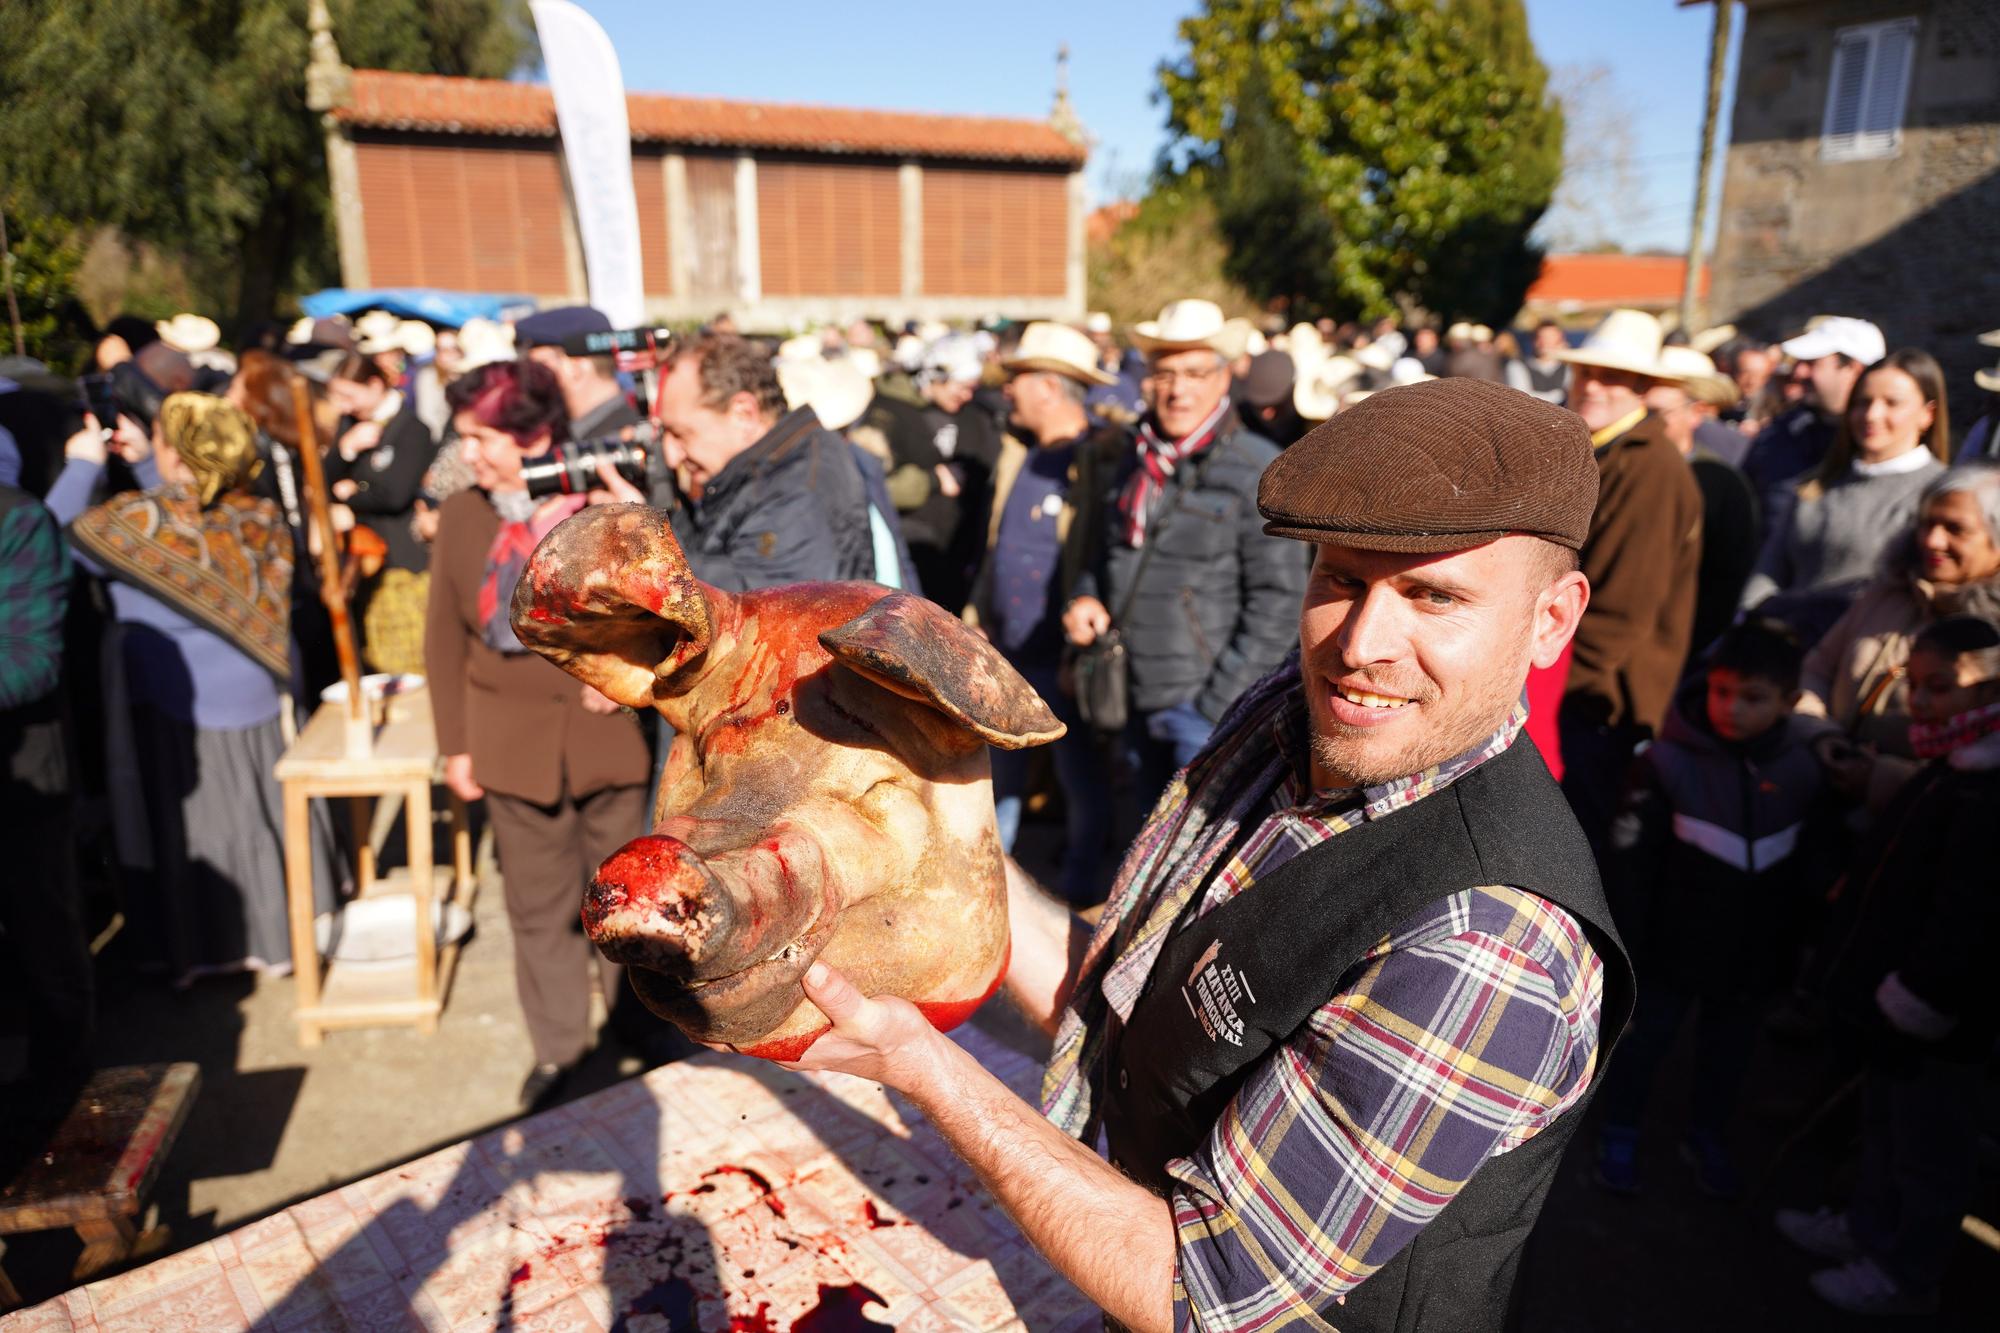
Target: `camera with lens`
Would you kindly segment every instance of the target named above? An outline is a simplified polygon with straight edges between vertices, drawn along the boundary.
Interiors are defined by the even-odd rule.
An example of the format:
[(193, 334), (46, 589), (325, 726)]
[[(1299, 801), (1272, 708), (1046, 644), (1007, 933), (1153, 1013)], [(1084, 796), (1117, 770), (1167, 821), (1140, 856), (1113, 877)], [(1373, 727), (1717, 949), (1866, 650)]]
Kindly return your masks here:
[(525, 461), (521, 475), (528, 495), (537, 499), (558, 495), (579, 495), (601, 487), (600, 465), (608, 462), (625, 480), (644, 488), (648, 474), (648, 453), (658, 434), (649, 423), (625, 430), (620, 435), (560, 443), (541, 456)]

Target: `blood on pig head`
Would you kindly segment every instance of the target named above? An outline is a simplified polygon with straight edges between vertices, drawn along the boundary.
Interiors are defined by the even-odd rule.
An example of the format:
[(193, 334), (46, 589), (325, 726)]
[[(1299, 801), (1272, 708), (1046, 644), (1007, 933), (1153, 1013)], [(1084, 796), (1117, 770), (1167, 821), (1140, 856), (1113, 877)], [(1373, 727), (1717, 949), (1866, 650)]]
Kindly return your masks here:
[(1000, 984), (1008, 954), (1004, 874), (993, 813), (987, 745), (1016, 749), (1056, 740), (1065, 730), (1029, 685), (989, 644), (931, 602), (870, 583), (807, 583), (731, 595), (694, 579), (662, 513), (636, 504), (588, 508), (552, 530), (536, 550), (513, 596), (512, 621), (523, 643), (619, 703), (659, 712), (674, 734), (652, 828), (602, 863), (583, 903), (583, 924), (601, 952), (625, 966), (642, 1000), (693, 1037), (776, 1059), (797, 1059), (829, 1024), (804, 995), (800, 979), (817, 957), (842, 970), (866, 993), (910, 998), (942, 1029), (962, 1020)]

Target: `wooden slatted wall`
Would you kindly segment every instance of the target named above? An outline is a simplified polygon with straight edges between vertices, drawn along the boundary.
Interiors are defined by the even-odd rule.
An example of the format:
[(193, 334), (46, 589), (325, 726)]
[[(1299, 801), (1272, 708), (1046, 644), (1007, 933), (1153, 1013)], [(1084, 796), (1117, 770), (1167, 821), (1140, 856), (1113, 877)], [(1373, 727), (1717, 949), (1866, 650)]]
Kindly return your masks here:
[(561, 218), (563, 184), (553, 147), (474, 146), (461, 143), (357, 143), (356, 149), (371, 286), (428, 286), (459, 290), (537, 294), (566, 293), (569, 287)]
[(899, 293), (901, 286), (900, 236), (901, 228), (898, 174), (895, 165), (823, 164), (759, 161), (757, 168), (758, 224), (762, 289), (766, 296), (881, 295)]
[(923, 177), (923, 269), (925, 294), (943, 296), (1060, 296), (1067, 290), (1068, 191), (1066, 174), (925, 166)]

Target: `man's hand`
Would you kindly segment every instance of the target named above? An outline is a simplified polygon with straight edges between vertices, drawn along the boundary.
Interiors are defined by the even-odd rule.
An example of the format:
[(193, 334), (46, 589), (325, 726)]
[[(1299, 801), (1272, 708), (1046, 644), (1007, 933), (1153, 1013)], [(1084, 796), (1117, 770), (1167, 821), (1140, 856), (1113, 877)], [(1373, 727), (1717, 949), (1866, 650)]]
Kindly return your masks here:
[(377, 444), (382, 433), (381, 422), (365, 421), (356, 424), (340, 437), (337, 447), (342, 458), (350, 462), (354, 461), (359, 455)]
[(67, 459), (77, 460), (102, 466), (106, 463), (108, 455), (105, 433), (94, 416), (86, 413), (84, 417), (84, 426), (67, 439), (64, 446), (64, 454)]
[(814, 962), (808, 970), (803, 983), (806, 996), (828, 1016), (833, 1028), (816, 1040), (800, 1061), (784, 1066), (796, 1070), (832, 1070), (865, 1078), (908, 1092), (933, 1064), (932, 1043), (943, 1039), (911, 1002), (895, 997), (866, 998), (845, 976), (823, 962)]
[(588, 504), (594, 506), (618, 503), (647, 503), (647, 496), (619, 473), (609, 461), (599, 460), (597, 474), (601, 485), (588, 493)]
[(608, 715), (619, 712), (621, 705), (591, 686), (586, 684), (581, 687), (580, 698), (582, 705), (587, 712), (598, 715)]
[(446, 787), (463, 801), (472, 802), (483, 798), (485, 791), (474, 778), (471, 757), (468, 752), (447, 756), (445, 760), (444, 779)]
[(153, 455), (153, 443), (150, 431), (128, 415), (120, 413), (117, 418), (117, 424), (111, 435), (111, 446), (128, 465), (135, 466)]
[(1087, 646), (1092, 643), (1110, 627), (1111, 620), (1107, 609), (1098, 598), (1085, 595), (1074, 598), (1063, 613), (1062, 627), (1069, 642), (1077, 646)]

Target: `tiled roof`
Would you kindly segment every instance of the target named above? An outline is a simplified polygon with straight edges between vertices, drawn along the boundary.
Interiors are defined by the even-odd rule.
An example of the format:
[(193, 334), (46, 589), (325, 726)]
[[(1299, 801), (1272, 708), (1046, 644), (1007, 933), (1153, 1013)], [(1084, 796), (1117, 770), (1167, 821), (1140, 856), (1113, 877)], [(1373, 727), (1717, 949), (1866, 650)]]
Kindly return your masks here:
[[(629, 118), (634, 141), (685, 145), (1055, 163), (1082, 165), (1086, 152), (1046, 123), (1037, 121), (745, 102), (654, 94), (627, 94)], [(356, 69), (351, 101), (335, 110), (337, 119), (354, 127), (549, 137), (557, 132), (553, 98), (547, 86)]]
[[(1550, 254), (1545, 257), (1540, 274), (1525, 296), (1528, 303), (1655, 307), (1678, 304), (1681, 296), (1687, 260), (1681, 256), (1602, 254)], [(1705, 266), (1699, 283), (1706, 292), (1709, 274)]]

